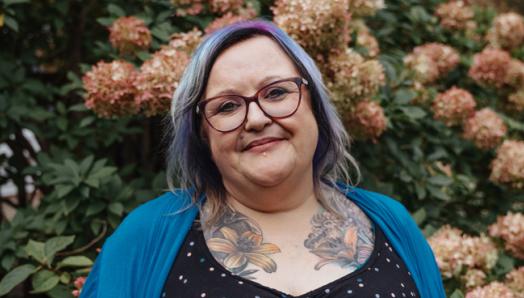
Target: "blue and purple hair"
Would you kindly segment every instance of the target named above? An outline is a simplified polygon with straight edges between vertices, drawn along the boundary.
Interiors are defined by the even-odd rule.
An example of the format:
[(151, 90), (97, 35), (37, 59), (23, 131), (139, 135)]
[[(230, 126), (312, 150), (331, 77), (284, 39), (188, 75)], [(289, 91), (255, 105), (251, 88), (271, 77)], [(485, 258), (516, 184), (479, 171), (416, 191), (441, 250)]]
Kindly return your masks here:
[(276, 42), (292, 61), (303, 78), (309, 82), (308, 88), (310, 92), (313, 112), (317, 122), (319, 133), (317, 146), (313, 159), (313, 178), (316, 195), (323, 204), (322, 195), (320, 189), (323, 184), (334, 186), (336, 181), (353, 184), (347, 169), (350, 165), (355, 168), (357, 175), (357, 185), (360, 178), (360, 172), (357, 162), (349, 153), (350, 139), (344, 128), (323, 82), (321, 73), (310, 56), (292, 38), (272, 23), (264, 20), (240, 21), (209, 34), (196, 49), (180, 81), (173, 98), (169, 123), (167, 127), (168, 146), (167, 159), (167, 181), (171, 191), (175, 191), (175, 185), (184, 189), (192, 189), (194, 204), (202, 194), (206, 194), (208, 199), (213, 198), (211, 214), (217, 215), (222, 209), (226, 193), (220, 172), (212, 160), (209, 146), (202, 136), (200, 127), (202, 119), (196, 114), (196, 105), (203, 98), (211, 69), (218, 56), (232, 45), (255, 36), (267, 36)]

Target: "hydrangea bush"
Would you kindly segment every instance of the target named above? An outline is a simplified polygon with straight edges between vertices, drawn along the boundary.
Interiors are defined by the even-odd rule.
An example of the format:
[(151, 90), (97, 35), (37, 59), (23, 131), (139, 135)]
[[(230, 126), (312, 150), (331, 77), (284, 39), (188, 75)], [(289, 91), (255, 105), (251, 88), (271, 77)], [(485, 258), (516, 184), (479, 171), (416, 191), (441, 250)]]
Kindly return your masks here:
[(524, 297), (524, 20), (520, 11), (498, 11), (485, 0), (348, 0), (326, 1), (300, 0), (179, 0), (132, 3), (120, 0), (85, 3), (57, 0), (52, 3), (17, 0), (0, 4), (0, 26), (5, 46), (0, 51), (0, 84), (2, 140), (13, 154), (2, 155), (2, 184), (12, 181), (18, 190), (15, 196), (2, 199), (2, 205), (17, 212), (1, 212), (0, 249), (0, 295), (18, 296), (45, 295), (52, 297), (78, 296), (100, 246), (133, 207), (166, 191), (163, 157), (163, 119), (168, 116), (172, 95), (195, 48), (205, 35), (233, 22), (261, 17), (275, 22), (307, 50), (319, 66), (334, 103), (353, 141), (352, 153), (359, 162), (364, 178), (359, 186), (381, 192), (401, 201), (411, 212), (433, 248), (449, 297)]

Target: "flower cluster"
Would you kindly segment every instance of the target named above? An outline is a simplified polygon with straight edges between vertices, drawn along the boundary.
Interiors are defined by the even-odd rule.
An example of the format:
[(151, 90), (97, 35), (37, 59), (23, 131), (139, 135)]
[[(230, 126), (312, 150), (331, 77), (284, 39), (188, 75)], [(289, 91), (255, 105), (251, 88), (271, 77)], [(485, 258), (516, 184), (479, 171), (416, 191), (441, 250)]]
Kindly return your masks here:
[(434, 113), (434, 118), (443, 121), (448, 126), (462, 124), (464, 120), (472, 116), (475, 111), (476, 103), (472, 95), (468, 91), (455, 87), (453, 87), (443, 93), (438, 94), (433, 102), (432, 108)]
[(464, 138), (473, 141), (478, 148), (483, 149), (491, 149), (498, 146), (507, 132), (507, 127), (502, 119), (494, 111), (489, 108), (485, 108), (479, 111), (476, 111), (474, 115), (465, 121), (463, 126), (464, 134), (463, 133)]
[(351, 21), (351, 26), (352, 30), (356, 31), (356, 45), (365, 48), (367, 51), (366, 57), (372, 58), (377, 57), (380, 52), (379, 44), (377, 40), (370, 31), (369, 29), (362, 20)]
[(86, 279), (86, 277), (79, 277), (75, 279), (73, 283), (76, 289), (72, 291), (72, 295), (75, 297), (79, 297), (81, 293), (81, 291), (85, 283)]
[(454, 276), (459, 276), (462, 270), (464, 258), (462, 248), (462, 242), (463, 238), (462, 231), (449, 225), (445, 225), (432, 235), (428, 240), (429, 243), (435, 255), (436, 261), (444, 278), (450, 278)]
[(516, 13), (511, 12), (507, 13), (501, 14), (494, 19), (492, 26), (489, 30), (486, 38), (492, 46), (507, 49), (513, 49), (520, 46), (524, 43), (524, 18)]
[(377, 92), (379, 87), (385, 83), (385, 78), (383, 66), (376, 60), (371, 60), (365, 61), (363, 57), (351, 49), (347, 48), (343, 53), (330, 57), (328, 66), (327, 77), (328, 75), (327, 84), (328, 88), (333, 92), (333, 100), (338, 107), (344, 110), (352, 106), (360, 99), (370, 97)]
[[(485, 272), (493, 268), (496, 263), (498, 254), (497, 248), (490, 238), (484, 235), (478, 237), (474, 237), (467, 235), (463, 235), (462, 231), (449, 225), (445, 225), (429, 238), (428, 241), (435, 255), (437, 263), (443, 276), (447, 278), (463, 276), (463, 271), (476, 269)], [(471, 271), (462, 278), (468, 279), (471, 283), (476, 284), (483, 283), (479, 280), (482, 275), (475, 271)]]
[(510, 109), (520, 113), (524, 111), (524, 89), (522, 89), (509, 95), (508, 98)]
[(473, 63), (468, 73), (470, 77), (478, 83), (482, 85), (494, 86), (499, 88), (505, 85), (507, 81), (506, 74), (507, 76), (507, 70), (511, 61), (511, 56), (505, 51), (497, 49), (487, 48), (480, 53), (475, 54), (473, 58)]
[(465, 1), (452, 1), (445, 3), (440, 4), (436, 9), (435, 14), (440, 20), (440, 24), (443, 28), (451, 30), (470, 30), (476, 26), (473, 20), (474, 16), (474, 10), (464, 2)]
[(211, 11), (218, 14), (224, 14), (228, 12), (236, 12), (240, 9), (241, 9), (245, 1), (243, 0), (210, 0), (209, 2)]
[(151, 33), (145, 24), (143, 20), (132, 16), (127, 17), (121, 17), (114, 21), (109, 28), (110, 33), (109, 38), (111, 45), (121, 53), (125, 55), (132, 54), (139, 50), (148, 49), (152, 41)]
[(176, 15), (179, 16), (196, 15), (202, 12), (204, 8), (202, 1), (203, 0), (171, 0), (172, 5), (176, 8)]
[(413, 71), (417, 80), (423, 83), (430, 83), (452, 70), (459, 63), (460, 57), (457, 51), (451, 47), (440, 43), (430, 43), (415, 47), (413, 52), (404, 58), (404, 62), (407, 67)]
[(524, 297), (524, 266), (522, 266), (517, 269), (514, 269), (506, 275), (505, 280), (505, 284), (516, 293), (520, 297)]
[(358, 139), (370, 139), (373, 143), (377, 143), (377, 140), (386, 129), (387, 121), (383, 109), (378, 102), (364, 100), (358, 103), (351, 115), (347, 115), (348, 119), (348, 129), (352, 136)]
[(170, 36), (169, 47), (186, 52), (186, 53), (191, 54), (196, 48), (202, 39), (202, 32), (197, 28), (193, 28), (192, 30), (187, 32), (181, 33), (176, 33)]
[(352, 15), (356, 17), (358, 17), (371, 16), (375, 14), (377, 10), (383, 9), (385, 7), (385, 3), (384, 0), (349, 0), (349, 10)]
[(486, 277), (486, 273), (484, 271), (477, 269), (468, 269), (464, 275), (461, 278), (466, 288), (469, 289), (481, 286), (485, 284)]
[(175, 89), (189, 60), (189, 56), (186, 52), (177, 50), (170, 47), (164, 47), (153, 55), (152, 57), (141, 66), (139, 75), (137, 76), (135, 84), (138, 92), (136, 99), (137, 104), (142, 108), (147, 116), (152, 116), (169, 110), (172, 96)]
[(465, 298), (490, 298), (494, 297), (501, 298), (518, 298), (510, 288), (499, 282), (495, 281), (483, 287), (478, 287), (466, 293)]
[(102, 117), (121, 116), (134, 114), (138, 111), (138, 107), (135, 101), (136, 89), (134, 82), (137, 76), (137, 72), (134, 66), (128, 62), (120, 61), (115, 61), (108, 63), (101, 61), (96, 64), (90, 71), (86, 73), (82, 79), (84, 87), (87, 92), (85, 104), (87, 108), (91, 109)]
[(524, 141), (505, 140), (501, 146), (497, 150), (497, 155), (491, 164), (491, 169), (490, 180), (497, 183), (508, 184), (517, 189), (524, 189)]
[(320, 64), (325, 63), (323, 59), (326, 49), (333, 51), (343, 51), (350, 40), (349, 28), (350, 16), (347, 0), (326, 1), (308, 0), (293, 0), (289, 1), (281, 0), (277, 0), (272, 8), (274, 15), (274, 22), (294, 39)]
[(516, 257), (520, 259), (524, 259), (524, 214), (520, 213), (515, 213), (509, 212), (504, 216), (499, 216), (496, 223), (492, 224), (489, 228), (489, 232), (490, 236), (495, 237), (499, 237), (503, 239), (505, 244), (505, 249), (512, 253)]
[(512, 87), (517, 88), (522, 88), (523, 85), (524, 87), (524, 63), (521, 61), (517, 59), (511, 59), (511, 60), (508, 65), (507, 71), (505, 75), (505, 83)]
[(237, 13), (228, 12), (222, 16), (213, 20), (205, 29), (205, 33), (208, 34), (228, 25), (241, 21), (245, 21), (254, 18), (256, 15), (256, 11), (250, 8), (246, 8), (241, 10)]

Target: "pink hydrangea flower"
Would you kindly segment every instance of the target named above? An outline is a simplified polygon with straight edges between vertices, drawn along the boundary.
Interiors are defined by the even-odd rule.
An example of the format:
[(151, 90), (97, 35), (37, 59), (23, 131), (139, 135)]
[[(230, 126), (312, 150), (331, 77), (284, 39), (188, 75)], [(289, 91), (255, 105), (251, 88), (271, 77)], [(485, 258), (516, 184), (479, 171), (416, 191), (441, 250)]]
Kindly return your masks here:
[(447, 126), (451, 126), (463, 123), (464, 120), (472, 116), (475, 112), (476, 103), (472, 95), (468, 91), (455, 87), (453, 87), (443, 93), (438, 94), (434, 101), (432, 106), (434, 115), (434, 118), (444, 122)]
[(122, 116), (134, 114), (138, 112), (138, 107), (135, 102), (136, 89), (134, 83), (137, 76), (137, 71), (133, 65), (124, 61), (115, 61), (108, 63), (100, 61), (88, 72), (82, 78), (84, 87), (87, 92), (85, 103), (86, 107), (92, 110), (102, 117), (107, 118), (114, 116)]
[(499, 88), (505, 85), (507, 78), (506, 78), (509, 65), (511, 61), (511, 56), (506, 51), (490, 48), (486, 48), (480, 53), (474, 55), (473, 59), (473, 63), (468, 73), (470, 77), (478, 83), (482, 85), (494, 86)]
[(439, 5), (436, 9), (435, 14), (440, 20), (440, 24), (443, 28), (451, 30), (462, 30), (474, 28), (476, 26), (474, 20), (474, 12), (472, 8), (463, 1), (452, 1), (443, 3)]
[(518, 47), (524, 43), (524, 18), (520, 15), (513, 12), (501, 14), (495, 18), (489, 31), (486, 37), (488, 41), (492, 46), (507, 49), (513, 49)]
[(140, 72), (136, 80), (135, 85), (138, 92), (136, 99), (137, 104), (143, 109), (145, 115), (150, 116), (165, 113), (169, 111), (173, 94), (176, 87), (189, 60), (189, 56), (186, 52), (178, 50), (168, 46), (163, 48), (152, 55), (150, 59), (144, 62), (140, 69)]
[(149, 48), (152, 38), (151, 33), (145, 24), (144, 21), (136, 17), (129, 16), (127, 17), (121, 17), (114, 21), (109, 28), (110, 33), (109, 38), (111, 45), (122, 54), (132, 54), (139, 50), (144, 50)]
[(204, 8), (203, 1), (201, 0), (171, 0), (172, 5), (176, 8), (176, 15), (179, 16), (196, 15), (200, 14), (203, 10)]
[(413, 70), (415, 74), (415, 78), (424, 83), (430, 83), (446, 74), (457, 66), (460, 60), (460, 57), (457, 51), (451, 47), (440, 43), (430, 43), (415, 47), (412, 53), (405, 57), (404, 62), (409, 69)]
[(387, 125), (387, 121), (383, 109), (378, 102), (364, 100), (357, 104), (353, 113), (349, 117), (348, 125), (350, 134), (357, 139), (368, 139), (376, 144), (378, 139), (386, 129)]
[(372, 16), (379, 10), (385, 8), (385, 0), (349, 0), (349, 10), (352, 15), (356, 17)]
[(524, 266), (522, 266), (514, 269), (505, 275), (505, 282), (506, 286), (513, 290), (518, 296), (520, 298), (520, 297), (524, 297)]
[(203, 33), (199, 29), (195, 27), (191, 31), (180, 33), (176, 33), (170, 36), (169, 47), (186, 52), (186, 53), (191, 54), (196, 48), (202, 40)]
[(466, 293), (465, 298), (495, 298), (493, 297), (502, 298), (517, 298), (513, 291), (503, 284), (499, 282), (495, 281), (483, 287), (478, 287)]
[(212, 12), (220, 14), (224, 14), (228, 12), (231, 12), (236, 13), (240, 9), (243, 7), (245, 1), (243, 0), (209, 0), (210, 6)]
[(489, 226), (489, 232), (490, 236), (495, 237), (500, 237), (505, 243), (505, 249), (512, 253), (516, 257), (520, 259), (524, 259), (524, 215), (521, 213), (517, 213), (509, 212), (504, 216), (498, 216), (496, 223)]
[(251, 8), (248, 8), (241, 10), (237, 13), (228, 12), (222, 16), (213, 20), (205, 29), (205, 33), (208, 34), (228, 25), (241, 21), (245, 21), (256, 17), (256, 11)]
[(463, 123), (463, 128), (464, 131), (463, 136), (465, 139), (473, 141), (478, 148), (483, 149), (492, 149), (499, 145), (506, 134), (508, 129), (504, 122), (494, 111), (489, 108), (485, 108), (477, 112)]
[(345, 52), (330, 57), (325, 73), (327, 77), (327, 86), (333, 93), (333, 100), (338, 107), (344, 110), (355, 105), (360, 100), (364, 98), (368, 98), (375, 94), (378, 90), (385, 82), (385, 76), (383, 66), (376, 60), (366, 60), (360, 55), (351, 49), (347, 48)]
[(300, 44), (319, 64), (325, 62), (321, 59), (325, 56), (326, 49), (333, 51), (344, 51), (350, 39), (349, 29), (350, 15), (348, 0), (330, 1), (306, 0), (277, 0), (272, 8), (274, 15), (274, 22)]

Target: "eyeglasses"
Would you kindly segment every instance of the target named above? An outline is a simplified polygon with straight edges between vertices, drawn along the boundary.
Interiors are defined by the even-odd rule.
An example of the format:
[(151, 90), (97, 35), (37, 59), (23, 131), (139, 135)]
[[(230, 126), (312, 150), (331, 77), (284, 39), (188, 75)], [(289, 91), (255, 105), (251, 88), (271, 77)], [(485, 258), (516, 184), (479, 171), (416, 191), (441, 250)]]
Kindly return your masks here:
[(204, 100), (197, 104), (196, 113), (198, 114), (202, 113), (204, 117), (211, 127), (220, 132), (229, 132), (235, 130), (246, 122), (248, 107), (251, 102), (255, 102), (266, 116), (273, 119), (280, 119), (292, 116), (298, 109), (302, 95), (301, 85), (308, 85), (308, 81), (303, 78), (297, 77), (275, 81), (263, 87), (250, 97), (238, 95), (222, 95)]

